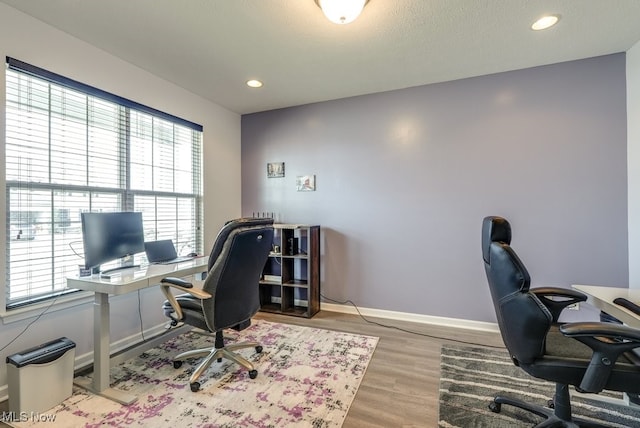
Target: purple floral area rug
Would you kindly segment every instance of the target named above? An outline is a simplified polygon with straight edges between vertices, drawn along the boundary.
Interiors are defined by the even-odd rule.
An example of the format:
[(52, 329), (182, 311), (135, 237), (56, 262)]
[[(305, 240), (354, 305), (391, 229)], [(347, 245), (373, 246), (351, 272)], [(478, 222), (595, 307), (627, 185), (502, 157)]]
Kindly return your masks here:
[[(213, 338), (190, 332), (179, 336), (111, 369), (112, 386), (137, 395), (139, 400), (127, 406), (91, 394), (75, 386), (73, 395), (61, 404), (44, 413), (54, 418), (55, 427), (175, 427), (309, 427), (320, 428), (341, 426), (358, 389), (379, 338), (333, 331), (254, 320), (252, 326), (240, 332), (225, 331), (226, 343), (256, 341), (262, 344), (264, 351), (258, 355), (252, 347), (237, 351), (253, 363), (258, 371), (258, 378), (250, 379), (246, 370), (226, 360), (214, 362), (199, 380), (202, 389), (192, 393), (187, 380), (197, 364), (197, 360), (186, 361), (178, 370), (173, 367), (172, 356), (189, 349), (205, 348), (213, 345)], [(21, 422), (15, 426), (26, 427), (31, 424)]]

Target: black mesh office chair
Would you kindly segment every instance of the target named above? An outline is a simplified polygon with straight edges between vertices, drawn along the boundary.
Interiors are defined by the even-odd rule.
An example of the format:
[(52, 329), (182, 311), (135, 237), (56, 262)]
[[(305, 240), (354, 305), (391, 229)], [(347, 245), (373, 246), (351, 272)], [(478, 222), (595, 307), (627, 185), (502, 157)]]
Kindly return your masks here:
[[(572, 385), (580, 392), (598, 393), (604, 389), (633, 393), (640, 391), (640, 367), (634, 365), (622, 354), (640, 346), (640, 331), (626, 326), (609, 323), (583, 322), (556, 324), (557, 316), (561, 310), (558, 305), (567, 305), (586, 298), (573, 290), (554, 288), (530, 289), (529, 273), (510, 245), (511, 239), (511, 226), (504, 218), (493, 216), (484, 218), (482, 228), (482, 251), (486, 273), (501, 335), (514, 363), (532, 376), (556, 383), (556, 390), (551, 409), (503, 396), (497, 396), (490, 405), (491, 410), (497, 413), (501, 411), (501, 404), (512, 405), (546, 418), (538, 427), (596, 427), (603, 426), (572, 417), (568, 385)], [(558, 303), (551, 300), (547, 296), (564, 297), (564, 302)], [(554, 302), (549, 308), (548, 302)]]
[[(259, 354), (263, 349), (257, 342), (248, 342), (224, 346), (223, 330), (230, 328), (241, 331), (251, 325), (251, 317), (259, 310), (259, 280), (273, 242), (273, 220), (248, 218), (230, 221), (219, 232), (210, 255), (208, 263), (208, 271), (202, 289), (194, 288), (192, 284), (179, 278), (166, 278), (162, 280), (161, 288), (167, 299), (163, 306), (165, 313), (172, 321), (173, 326), (181, 322), (215, 334), (214, 348), (200, 349), (184, 352), (174, 358), (174, 367), (180, 367), (183, 360), (206, 356), (194, 371), (189, 380), (192, 392), (200, 389), (200, 383), (196, 381), (214, 360), (220, 361), (223, 357), (231, 360), (248, 369), (252, 379), (258, 375), (252, 363), (233, 351), (243, 348), (254, 347)], [(186, 293), (174, 296), (170, 288), (175, 288)]]

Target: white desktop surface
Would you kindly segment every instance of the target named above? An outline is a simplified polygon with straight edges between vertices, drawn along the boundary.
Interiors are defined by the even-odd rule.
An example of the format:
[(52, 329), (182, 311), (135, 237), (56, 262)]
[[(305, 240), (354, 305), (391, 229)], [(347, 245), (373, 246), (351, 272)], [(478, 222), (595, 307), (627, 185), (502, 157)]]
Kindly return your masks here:
[[(613, 316), (628, 326), (635, 328), (640, 329), (640, 316), (625, 308), (612, 302), (617, 298), (622, 296), (630, 301), (640, 305), (640, 289), (633, 289), (617, 287), (590, 285), (583, 285), (575, 284), (571, 287), (587, 295), (587, 303)], [(637, 407), (637, 404), (631, 404), (626, 393), (623, 393), (623, 402), (627, 405)]]
[(67, 287), (94, 292), (94, 370), (93, 379), (79, 378), (73, 382), (92, 392), (121, 403), (128, 404), (136, 401), (137, 397), (125, 392), (111, 388), (109, 376), (110, 364), (110, 320), (109, 295), (119, 295), (158, 285), (162, 278), (170, 276), (182, 277), (207, 271), (209, 257), (198, 257), (191, 260), (172, 264), (147, 265), (136, 268), (126, 269), (112, 273), (109, 278), (102, 278), (99, 274), (83, 277), (76, 276), (67, 278)]
[(143, 265), (139, 267), (125, 269), (111, 273), (109, 278), (103, 278), (97, 274), (90, 276), (83, 277), (75, 276), (67, 278), (67, 286), (71, 288), (115, 295), (124, 294), (144, 288), (157, 285), (162, 278), (173, 275), (176, 276), (184, 276), (202, 272), (206, 269), (208, 262), (208, 257), (196, 257), (194, 259), (172, 264), (155, 264)]
[(593, 306), (613, 316), (629, 326), (636, 328), (640, 328), (640, 315), (635, 314), (627, 309), (614, 303), (613, 300), (619, 297), (625, 298), (635, 303), (640, 305), (640, 289), (634, 289), (615, 287), (588, 285), (572, 285), (573, 288), (587, 295), (587, 302)]

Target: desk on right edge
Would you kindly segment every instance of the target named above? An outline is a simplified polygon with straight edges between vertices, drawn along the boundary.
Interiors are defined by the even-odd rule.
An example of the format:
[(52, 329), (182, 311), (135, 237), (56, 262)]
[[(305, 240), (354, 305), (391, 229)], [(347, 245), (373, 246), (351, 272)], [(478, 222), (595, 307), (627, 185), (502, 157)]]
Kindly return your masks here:
[(612, 287), (589, 285), (572, 285), (572, 288), (583, 293), (588, 297), (587, 302), (593, 306), (609, 314), (630, 326), (636, 328), (640, 328), (640, 316), (635, 314), (627, 309), (614, 303), (613, 300), (619, 297), (625, 298), (637, 304), (640, 304), (640, 289), (633, 289), (616, 287)]

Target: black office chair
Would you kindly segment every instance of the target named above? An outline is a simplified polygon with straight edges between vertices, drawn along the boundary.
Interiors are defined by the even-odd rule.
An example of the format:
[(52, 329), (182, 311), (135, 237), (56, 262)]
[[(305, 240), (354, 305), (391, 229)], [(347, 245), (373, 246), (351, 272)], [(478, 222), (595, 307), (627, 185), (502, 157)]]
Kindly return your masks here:
[[(572, 417), (568, 385), (572, 385), (580, 392), (598, 393), (604, 389), (623, 392), (636, 393), (640, 392), (640, 367), (634, 365), (622, 354), (640, 346), (640, 331), (626, 326), (609, 323), (591, 322), (581, 322), (557, 324), (557, 316), (561, 310), (559, 306), (585, 300), (584, 296), (573, 290), (553, 288), (530, 289), (529, 273), (510, 245), (511, 229), (509, 222), (502, 217), (493, 216), (484, 218), (482, 229), (482, 251), (486, 273), (501, 335), (514, 363), (532, 376), (556, 383), (556, 389), (551, 408), (539, 406), (504, 396), (496, 396), (489, 408), (496, 413), (500, 412), (502, 404), (512, 405), (546, 418), (538, 427), (601, 427), (602, 425)], [(559, 303), (549, 299), (548, 296), (562, 297), (564, 301)]]
[[(223, 357), (231, 360), (248, 369), (250, 378), (255, 378), (258, 374), (253, 364), (233, 351), (253, 346), (258, 354), (263, 349), (257, 342), (248, 342), (224, 346), (223, 329), (243, 330), (251, 325), (251, 317), (259, 310), (259, 280), (273, 242), (273, 219), (246, 218), (230, 221), (220, 230), (211, 252), (208, 263), (208, 271), (202, 289), (194, 288), (192, 284), (179, 278), (168, 277), (162, 280), (161, 288), (167, 299), (162, 307), (174, 326), (181, 322), (215, 334), (215, 343), (213, 348), (191, 350), (174, 357), (174, 367), (179, 368), (185, 359), (206, 356), (194, 371), (189, 380), (191, 391), (199, 391), (200, 383), (196, 381), (214, 360), (221, 361)], [(170, 288), (175, 288), (186, 293), (173, 296)]]

